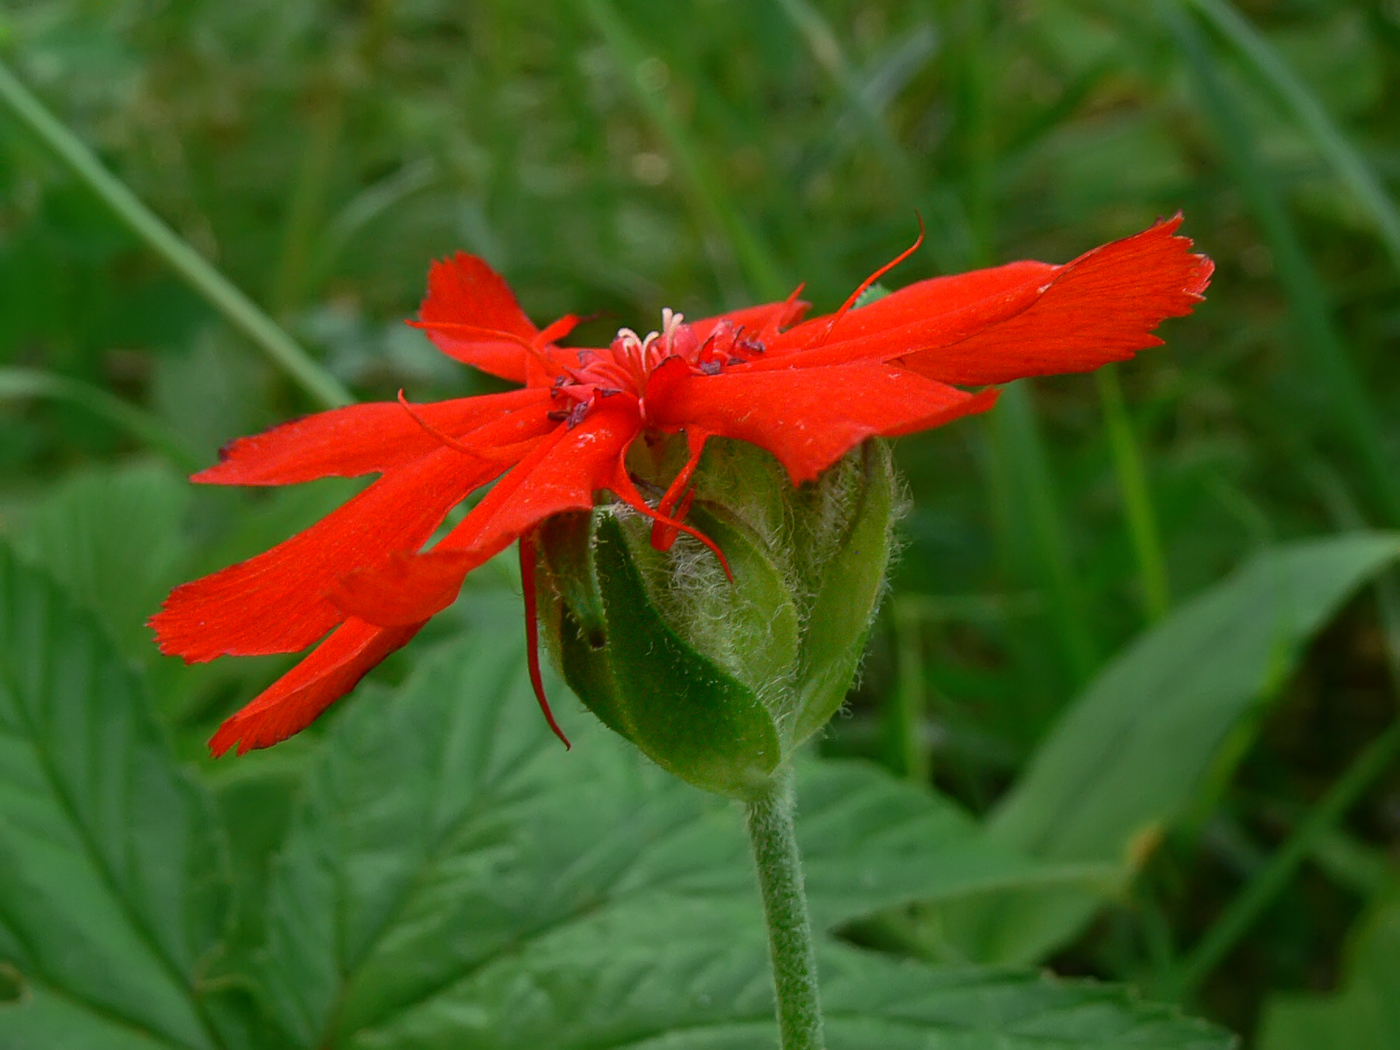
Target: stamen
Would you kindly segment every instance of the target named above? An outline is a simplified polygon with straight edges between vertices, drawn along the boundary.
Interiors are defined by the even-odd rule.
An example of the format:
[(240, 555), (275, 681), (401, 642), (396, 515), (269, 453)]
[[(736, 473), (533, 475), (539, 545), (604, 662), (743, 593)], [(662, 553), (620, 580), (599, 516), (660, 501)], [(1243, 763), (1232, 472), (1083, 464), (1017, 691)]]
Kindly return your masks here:
[[(688, 450), (688, 459), (666, 490), (658, 504), (658, 510), (663, 514), (670, 515), (681, 494), (689, 483), (697, 467), (710, 433), (693, 428), (686, 431)], [(681, 511), (674, 516), (681, 519), (685, 518), (685, 512)]]
[(404, 392), (401, 388), (397, 396), (397, 400), (410, 416), (424, 431), (437, 440), (444, 446), (460, 453), (478, 458), (483, 458), (478, 451), (457, 441), (436, 428), (420, 415), (406, 399)]
[(405, 322), (410, 326), (429, 331), (437, 331), (465, 336), (471, 336), (492, 341), (505, 341), (514, 343), (529, 351), (538, 349), (530, 340), (511, 332), (483, 327), (466, 323), (409, 320)]
[(648, 506), (628, 474), (625, 463), (626, 451), (625, 447), (619, 457), (610, 487), (630, 507), (657, 522), (691, 536), (707, 547), (715, 556), (729, 581), (733, 582), (733, 574), (723, 553), (714, 541), (696, 529), (657, 511)]
[(921, 216), (916, 210), (916, 216), (919, 226), (919, 234), (913, 245), (865, 279), (849, 297), (834, 316), (819, 340), (806, 349), (823, 346), (836, 326), (866, 291), (883, 276), (908, 258), (921, 246), (925, 237), (925, 227)]
[(551, 730), (563, 743), (568, 751), (572, 745), (555, 720), (545, 693), (539, 660), (536, 581), (536, 548), (533, 533), (519, 536), (520, 565), (526, 621), (527, 661), (530, 680), (538, 703)]

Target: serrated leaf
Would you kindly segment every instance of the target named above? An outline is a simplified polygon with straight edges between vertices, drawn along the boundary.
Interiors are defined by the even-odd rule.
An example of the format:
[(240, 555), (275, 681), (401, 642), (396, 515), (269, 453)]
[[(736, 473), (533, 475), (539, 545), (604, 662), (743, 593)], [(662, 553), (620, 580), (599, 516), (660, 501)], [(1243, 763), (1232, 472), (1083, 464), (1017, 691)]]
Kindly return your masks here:
[[(1228, 578), (1187, 603), (1121, 653), (1067, 711), (988, 822), (990, 840), (1050, 860), (1116, 863), (1130, 869), (1142, 862), (1160, 829), (1183, 810), (1208, 774), (1229, 736), (1288, 676), (1303, 646), (1356, 588), (1400, 556), (1400, 537), (1392, 533), (1357, 533), (1284, 545), (1260, 554)], [(987, 962), (1024, 963), (1039, 959), (1082, 927), (1101, 902), (1094, 894), (1078, 890), (996, 898), (979, 914), (968, 910), (960, 918), (959, 944), (973, 957)]]
[(157, 655), (145, 622), (178, 579), (189, 549), (182, 528), (192, 498), (188, 484), (173, 469), (158, 463), (138, 463), (114, 469), (91, 469), (65, 479), (28, 510), (10, 531), (16, 551), (57, 579), (81, 605), (97, 613), (130, 658), (151, 662)]
[[(516, 626), (487, 629), (428, 658), (394, 698), (364, 697), (349, 705), (327, 739), (271, 882), (267, 946), (256, 964), (269, 1012), (301, 1047), (374, 1047), (749, 1047), (773, 1043), (772, 1002), (758, 894), (737, 807), (675, 780), (571, 705), (556, 682), (549, 685), (575, 748), (562, 751), (534, 707)], [(862, 763), (817, 763), (799, 777), (799, 830), (816, 919), (824, 927), (911, 899), (966, 893), (1037, 873), (1035, 866), (979, 841), (972, 820), (953, 807)], [(1067, 1048), (1142, 1029), (1149, 1015), (1096, 991), (1085, 1000), (1051, 985), (992, 1010), (978, 1005), (1012, 978), (962, 974), (951, 986), (939, 972), (829, 946), (834, 1046), (934, 1046), (939, 1032), (957, 1033), (963, 1047), (1041, 1045), (1029, 1033), (1058, 1010), (1075, 1011), (1086, 1039), (1063, 1038)], [(1219, 1035), (1182, 1038), (1173, 1020), (1170, 1039), (1141, 1046), (1224, 1046)]]
[(0, 548), (0, 874), (0, 955), (19, 975), (20, 995), (0, 1008), (0, 1048), (99, 1047), (215, 1048), (221, 1044), (198, 994), (201, 973), (211, 964), (227, 913), (224, 862), (209, 797), (173, 766), (138, 681), (89, 613), (80, 612), (54, 584)]
[[(746, 936), (706, 934), (714, 909), (687, 902), (694, 913), (684, 924), (676, 921), (685, 904), (650, 915), (629, 915), (625, 926), (590, 925), (516, 962), (496, 963), (383, 1027), (362, 1034), (353, 1045), (364, 1050), (585, 1050), (750, 1050), (778, 1045), (771, 990), (761, 933), (755, 928)], [(1041, 975), (972, 968), (936, 968), (824, 943), (819, 954), (828, 1050), (923, 1050), (942, 1046), (963, 1050), (1227, 1050), (1234, 1042), (1228, 1034), (1165, 1008), (1135, 1002), (1123, 989), (1081, 982), (1061, 982)], [(634, 935), (637, 928), (657, 928), (664, 938), (650, 944)]]

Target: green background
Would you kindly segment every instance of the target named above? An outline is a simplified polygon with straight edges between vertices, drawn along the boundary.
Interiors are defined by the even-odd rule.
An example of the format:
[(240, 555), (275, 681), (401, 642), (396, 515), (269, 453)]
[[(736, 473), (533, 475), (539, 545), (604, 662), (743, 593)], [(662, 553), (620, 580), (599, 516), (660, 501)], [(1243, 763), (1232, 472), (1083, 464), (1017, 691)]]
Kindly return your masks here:
[[(1110, 371), (1015, 385), (992, 414), (897, 444), (913, 499), (900, 562), (850, 708), (820, 743), (826, 755), (874, 758), (896, 776), (932, 785), (982, 822), (982, 838), (1045, 865), (1098, 865), (1097, 881), (1046, 888), (1042, 874), (950, 904), (926, 886), (846, 909), (845, 942), (948, 963), (1048, 964), (1060, 973), (1128, 983), (1277, 1049), (1396, 1046), (1396, 845), (1400, 838), (1400, 779), (1391, 768), (1400, 600), (1390, 565), (1400, 522), (1400, 211), (1400, 6), (1388, 0), (839, 3), (792, 0), (505, 2), (243, 0), (11, 0), (0, 12), (0, 60), (148, 206), (267, 312), (356, 397), (422, 400), (496, 389), (409, 330), (429, 261), (461, 248), (483, 255), (506, 276), (537, 323), (567, 312), (594, 315), (581, 340), (656, 326), (663, 305), (697, 316), (785, 295), (798, 284), (825, 311), (928, 226), (927, 242), (886, 284), (1029, 257), (1058, 263), (1182, 209), (1184, 230), (1218, 265), (1207, 303), (1161, 330), (1168, 343)], [(258, 551), (337, 504), (354, 487), (327, 482), (280, 494), (195, 491), (178, 480), (231, 438), (321, 407), (138, 238), (6, 110), (0, 109), (0, 528), (23, 560), (52, 574), (149, 682), (154, 733), (227, 811), (230, 877), (260, 904), (269, 866), (293, 864), (326, 725), (266, 755), (209, 764), (201, 741), (287, 664), (271, 658), (188, 668), (156, 656), (142, 623), (172, 584)], [(519, 609), (506, 565), (480, 571), (461, 606), (376, 672), (371, 690), (395, 688), (437, 649)], [(37, 962), (0, 937), (0, 1046), (7, 1037), (5, 1002), (24, 1003)], [(258, 1016), (298, 1043), (310, 1006), (281, 1003)], [(256, 951), (265, 931), (227, 918), (218, 939)], [(589, 719), (569, 700), (566, 730)]]

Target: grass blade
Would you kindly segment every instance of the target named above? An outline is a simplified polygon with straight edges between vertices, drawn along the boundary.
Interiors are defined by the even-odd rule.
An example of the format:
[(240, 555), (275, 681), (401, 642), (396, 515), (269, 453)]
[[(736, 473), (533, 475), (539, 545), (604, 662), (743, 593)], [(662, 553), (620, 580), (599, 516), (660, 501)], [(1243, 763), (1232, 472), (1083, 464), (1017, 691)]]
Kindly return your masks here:
[(332, 376), (306, 354), (291, 336), (171, 229), (100, 163), (96, 156), (0, 62), (0, 103), (47, 147), (75, 177), (88, 187), (132, 233), (159, 255), (200, 296), (249, 339), (317, 401), (329, 408), (350, 404), (355, 398)]
[(1376, 412), (1330, 316), (1325, 291), (1271, 178), (1258, 157), (1249, 123), (1226, 86), (1198, 29), (1173, 0), (1158, 0), (1157, 8), (1193, 75), (1206, 118), (1213, 124), (1224, 161), (1270, 245), (1280, 281), (1285, 288), (1299, 335), (1329, 396), (1337, 429), (1350, 441), (1368, 477), (1372, 495), (1390, 524), (1400, 523), (1400, 480), (1383, 446)]
[(724, 234), (736, 255), (754, 294), (771, 301), (785, 297), (792, 287), (766, 245), (752, 229), (723, 188), (721, 180), (694, 145), (662, 91), (650, 82), (645, 72), (650, 55), (633, 34), (609, 0), (587, 0), (582, 7), (624, 73), (628, 85), (646, 115), (664, 141), (704, 221)]
[(1316, 97), (1264, 37), (1225, 0), (1190, 0), (1192, 5), (1244, 58), (1255, 75), (1295, 117), (1341, 180), (1371, 215), (1381, 238), (1395, 265), (1400, 269), (1400, 213), (1368, 164), (1339, 128)]
[(1317, 803), (1265, 866), (1230, 904), (1186, 957), (1163, 991), (1174, 998), (1189, 995), (1218, 966), (1266, 908), (1288, 884), (1298, 868), (1317, 844), (1391, 765), (1400, 750), (1400, 722), (1395, 722), (1360, 755)]
[(1098, 666), (1099, 658), (1079, 587), (1076, 582), (1065, 525), (1054, 489), (1054, 481), (1039, 428), (1035, 406), (1025, 380), (1006, 387), (991, 421), (995, 444), (1029, 534), (1025, 540), (1033, 572), (1046, 597), (1048, 618), (1059, 646), (1062, 661), (1075, 688), (1087, 682)]
[(43, 398), (77, 405), (104, 419), (142, 444), (163, 455), (175, 466), (186, 473), (192, 473), (204, 465), (196, 454), (159, 418), (130, 404), (100, 388), (72, 378), (40, 370), (15, 367), (0, 368), (0, 399), (20, 399)]
[(1116, 367), (1111, 364), (1099, 369), (1095, 374), (1105, 419), (1105, 427), (1131, 540), (1138, 566), (1143, 598), (1149, 621), (1154, 623), (1165, 615), (1170, 605), (1168, 576), (1140, 449), (1127, 414)]

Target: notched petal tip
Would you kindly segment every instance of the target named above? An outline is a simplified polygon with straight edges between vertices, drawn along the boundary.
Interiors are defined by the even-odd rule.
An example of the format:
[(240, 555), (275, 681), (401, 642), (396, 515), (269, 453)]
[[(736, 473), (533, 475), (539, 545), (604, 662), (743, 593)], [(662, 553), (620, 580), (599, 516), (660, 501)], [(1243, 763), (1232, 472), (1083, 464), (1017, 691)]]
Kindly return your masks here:
[(515, 296), (506, 281), (481, 258), (460, 251), (452, 257), (434, 262), (428, 273), (428, 291), (419, 309), (419, 326), (426, 329), (431, 340), (444, 354), (498, 376), (516, 382), (525, 382), (527, 353), (539, 331), (521, 309)]
[(915, 372), (946, 382), (965, 385), (998, 384), (1030, 376), (1088, 371), (1107, 363), (1129, 359), (1138, 351), (1163, 342), (1153, 331), (1166, 319), (1190, 314), (1208, 286), (1214, 267), (1206, 256), (1191, 252), (1192, 240), (1175, 234), (1183, 219), (1179, 214), (1128, 237), (1095, 248), (1055, 269), (1025, 307), (950, 344), (902, 355), (898, 361)]

